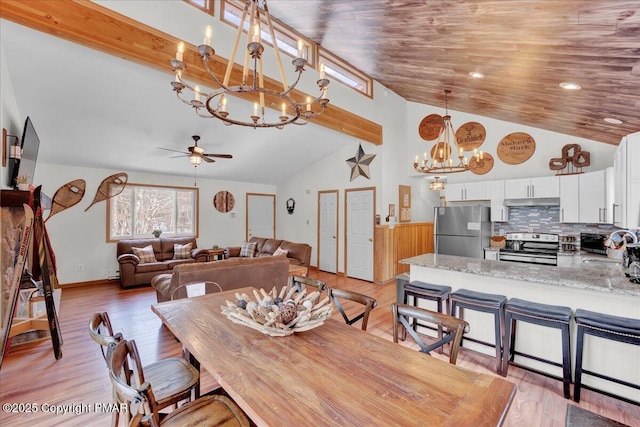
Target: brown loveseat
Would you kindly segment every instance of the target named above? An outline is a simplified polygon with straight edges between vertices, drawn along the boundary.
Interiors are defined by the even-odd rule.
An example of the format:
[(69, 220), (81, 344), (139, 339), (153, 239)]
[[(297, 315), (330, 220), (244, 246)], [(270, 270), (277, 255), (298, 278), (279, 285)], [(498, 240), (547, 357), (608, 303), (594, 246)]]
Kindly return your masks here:
[(250, 286), (269, 290), (275, 287), (279, 289), (287, 284), (288, 274), (290, 264), (285, 257), (281, 256), (266, 258), (239, 258), (201, 263), (181, 265), (175, 267), (172, 273), (156, 275), (150, 283), (156, 291), (158, 302), (187, 297), (185, 285), (206, 282), (216, 282), (223, 291)]
[[(256, 237), (251, 237), (249, 243), (256, 243), (256, 250), (252, 257), (259, 257), (272, 256), (278, 248), (288, 251), (287, 258), (291, 264), (307, 267), (310, 266), (311, 246), (304, 243), (295, 243), (284, 240)], [(224, 249), (226, 259), (236, 257), (240, 257), (242, 246), (228, 247)]]
[[(176, 237), (172, 238), (132, 239), (120, 240), (117, 244), (117, 257), (119, 266), (121, 286), (126, 287), (143, 284), (149, 284), (154, 276), (171, 271), (175, 266), (188, 263), (205, 262), (208, 260), (208, 249), (198, 249), (196, 239), (192, 237)], [(156, 262), (148, 262), (144, 263), (140, 262), (140, 258), (134, 254), (133, 248), (143, 248), (151, 245), (155, 256)], [(190, 243), (192, 244), (192, 249), (187, 259), (174, 259), (174, 244), (184, 245)]]

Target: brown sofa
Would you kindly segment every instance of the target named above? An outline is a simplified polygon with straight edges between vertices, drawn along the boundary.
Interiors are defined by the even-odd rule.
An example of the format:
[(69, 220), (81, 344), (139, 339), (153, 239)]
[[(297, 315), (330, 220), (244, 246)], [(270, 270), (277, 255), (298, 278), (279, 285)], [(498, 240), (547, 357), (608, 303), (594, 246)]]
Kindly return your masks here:
[[(172, 238), (130, 239), (120, 240), (117, 244), (117, 257), (119, 265), (120, 277), (120, 282), (123, 287), (127, 287), (144, 284), (149, 284), (154, 276), (171, 271), (177, 265), (208, 261), (208, 249), (198, 249), (196, 239), (192, 237), (174, 237)], [(133, 253), (133, 248), (141, 248), (152, 245), (157, 262), (147, 263), (140, 263), (140, 259)], [(191, 258), (187, 259), (174, 260), (174, 244), (184, 245), (192, 242)]]
[[(310, 264), (311, 246), (304, 243), (295, 243), (284, 240), (256, 237), (251, 237), (249, 241), (251, 243), (256, 242), (256, 251), (253, 257), (259, 257), (272, 256), (278, 247), (288, 251), (287, 258), (291, 264), (308, 267)], [(235, 247), (227, 247), (224, 249), (225, 253), (225, 259), (239, 257), (241, 250), (240, 245)]]
[(216, 282), (223, 291), (249, 286), (271, 290), (274, 286), (279, 289), (287, 284), (289, 267), (290, 263), (282, 256), (266, 258), (237, 258), (203, 263), (189, 264), (176, 266), (172, 273), (156, 275), (150, 283), (156, 291), (158, 303), (174, 299), (187, 297), (185, 286), (189, 284), (208, 282)]

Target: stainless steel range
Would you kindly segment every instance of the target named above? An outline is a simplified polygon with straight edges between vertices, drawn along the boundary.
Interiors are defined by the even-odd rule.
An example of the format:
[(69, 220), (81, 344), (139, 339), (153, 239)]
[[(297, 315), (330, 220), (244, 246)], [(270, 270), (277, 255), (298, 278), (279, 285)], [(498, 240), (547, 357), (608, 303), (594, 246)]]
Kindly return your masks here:
[(507, 233), (505, 236), (506, 240), (504, 248), (500, 250), (499, 260), (504, 261), (520, 262), (527, 263), (553, 265), (557, 265), (557, 257), (559, 246), (559, 236), (556, 234), (534, 233)]

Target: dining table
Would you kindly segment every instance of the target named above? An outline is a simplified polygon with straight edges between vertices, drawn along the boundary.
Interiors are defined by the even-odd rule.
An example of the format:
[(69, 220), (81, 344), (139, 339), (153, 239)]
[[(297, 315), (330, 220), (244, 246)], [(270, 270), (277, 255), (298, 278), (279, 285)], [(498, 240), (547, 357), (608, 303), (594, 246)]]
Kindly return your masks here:
[(152, 309), (181, 343), (190, 356), (199, 362), (200, 369), (206, 370), (257, 426), (496, 426), (502, 424), (517, 389), (514, 384), (501, 377), (462, 368), (393, 342), (391, 336), (384, 338), (348, 325), (336, 318), (330, 318), (316, 328), (286, 336), (271, 336), (228, 319), (221, 309), (229, 301), (236, 303), (235, 293), (252, 295), (253, 287), (152, 304)]

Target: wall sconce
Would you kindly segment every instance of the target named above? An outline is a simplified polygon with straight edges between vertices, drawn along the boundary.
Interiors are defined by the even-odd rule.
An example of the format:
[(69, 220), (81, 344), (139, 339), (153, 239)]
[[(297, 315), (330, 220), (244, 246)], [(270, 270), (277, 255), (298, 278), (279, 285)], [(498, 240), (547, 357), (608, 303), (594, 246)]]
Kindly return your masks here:
[[(7, 166), (7, 158), (14, 160), (20, 160), (22, 152), (20, 145), (20, 141), (18, 136), (12, 135), (7, 134), (7, 131), (4, 127), (2, 130), (2, 166), (5, 167)], [(7, 138), (14, 138), (14, 144), (8, 146)], [(8, 150), (8, 156), (6, 155)]]
[(294, 213), (295, 205), (295, 201), (293, 198), (289, 198), (286, 202), (286, 207), (289, 214), (293, 214)]

